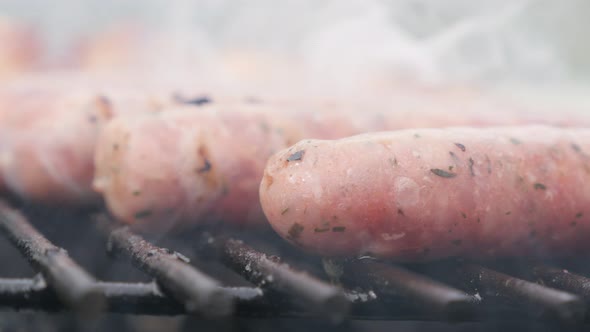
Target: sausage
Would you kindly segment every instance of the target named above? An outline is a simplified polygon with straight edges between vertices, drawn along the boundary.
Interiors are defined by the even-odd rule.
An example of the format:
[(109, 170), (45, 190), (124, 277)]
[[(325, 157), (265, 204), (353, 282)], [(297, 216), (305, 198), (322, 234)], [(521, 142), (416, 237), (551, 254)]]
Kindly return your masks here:
[(223, 104), (216, 103), (197, 109), (186, 107), (167, 110), (156, 115), (143, 115), (119, 117), (108, 124), (100, 135), (95, 156), (95, 178), (93, 184), (94, 189), (102, 194), (110, 211), (118, 220), (151, 231), (164, 231), (189, 225), (222, 220), (234, 225), (267, 225), (259, 202), (258, 189), (266, 162), (272, 154), (293, 144), (304, 137), (322, 137), (333, 138), (382, 128), (383, 122), (378, 114), (359, 114), (324, 111), (320, 112), (302, 111), (294, 111), (284, 104), (280, 112), (273, 105)]
[(486, 128), (413, 129), (360, 135), (338, 140), (304, 140), (274, 155), (267, 164), (260, 187), (260, 197), (263, 210), (272, 227), (289, 242), (315, 254), (329, 256), (371, 256), (399, 261), (420, 261), (457, 256), (479, 259), (514, 256), (565, 256), (589, 250), (587, 238), (590, 234), (590, 187), (583, 184), (590, 181), (590, 129), (563, 129), (545, 126), (515, 126)]
[(100, 137), (95, 156), (96, 172), (93, 187), (103, 195), (111, 213), (122, 221), (152, 230), (168, 230), (180, 222), (230, 220), (243, 224), (259, 223), (262, 212), (258, 199), (257, 191), (266, 160), (275, 152), (286, 147), (287, 135), (291, 135), (289, 128), (271, 122), (262, 113), (245, 111), (218, 112), (218, 106), (196, 109), (189, 107), (179, 108), (153, 115), (117, 118), (107, 125)]
[(41, 66), (41, 59), (44, 52), (38, 33), (33, 27), (18, 21), (0, 15), (0, 81), (4, 80), (13, 79), (24, 72), (30, 71), (36, 69)]
[[(99, 83), (92, 83), (78, 77), (64, 76), (54, 76), (56, 83), (45, 82), (43, 78), (20, 81), (4, 89), (0, 94), (0, 190), (13, 192), (23, 199), (44, 204), (56, 204), (72, 206), (86, 206), (100, 203), (100, 197), (91, 187), (94, 169), (93, 158), (97, 136), (103, 125), (118, 114), (138, 113), (156, 111), (164, 101), (160, 102), (156, 96), (152, 98), (146, 93), (127, 88), (119, 91), (114, 86), (108, 89), (98, 88)], [(70, 83), (60, 82), (60, 78)]]
[[(420, 126), (444, 126), (452, 123), (485, 126), (496, 123), (513, 124), (531, 121), (526, 117), (507, 113), (494, 117), (486, 117), (477, 111), (465, 112), (459, 109), (452, 117), (435, 109), (414, 112), (405, 110), (387, 112), (379, 109), (361, 112), (356, 111), (358, 105), (300, 103), (262, 104), (214, 104), (201, 106), (198, 111), (188, 108), (162, 112), (155, 116), (139, 115), (119, 118), (108, 124), (100, 136), (95, 158), (96, 172), (93, 188), (103, 195), (110, 211), (120, 221), (150, 230), (179, 228), (210, 221), (222, 220), (230, 224), (268, 226), (259, 202), (258, 190), (266, 161), (274, 152), (287, 147), (304, 138), (334, 139), (366, 132)], [(210, 171), (201, 173), (194, 171), (206, 165), (201, 152), (206, 150)]]

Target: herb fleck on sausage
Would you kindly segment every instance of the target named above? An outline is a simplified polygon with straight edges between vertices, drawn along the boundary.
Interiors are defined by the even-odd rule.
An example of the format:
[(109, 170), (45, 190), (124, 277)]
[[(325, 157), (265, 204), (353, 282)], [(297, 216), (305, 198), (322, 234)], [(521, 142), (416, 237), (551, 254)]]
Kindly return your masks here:
[(199, 173), (203, 173), (207, 172), (211, 170), (212, 166), (208, 159), (205, 158), (204, 160), (204, 164), (201, 168), (197, 169), (198, 174)]
[(488, 174), (491, 174), (492, 172), (492, 167), (490, 157), (489, 159), (488, 155), (485, 155), (486, 159), (487, 166), (487, 170)]
[(330, 228), (315, 228), (314, 231), (316, 233), (321, 233), (326, 232), (330, 230)]
[(281, 215), (282, 215), (286, 214), (289, 210), (289, 207), (286, 208), (281, 211)]
[(225, 196), (229, 194), (229, 189), (228, 184), (224, 182), (222, 185), (222, 196)]
[(397, 161), (396, 157), (392, 157), (394, 158), (388, 158), (388, 160), (391, 165), (392, 166), (396, 166), (398, 165), (398, 161)]
[(174, 97), (175, 101), (180, 103), (185, 104), (200, 106), (210, 103), (212, 103), (212, 99), (209, 97), (205, 95), (203, 96), (199, 96), (191, 98), (186, 98), (180, 95), (175, 95)]
[(404, 211), (400, 208), (398, 208), (397, 213), (402, 216), (405, 216)]
[(578, 153), (581, 153), (582, 152), (581, 148), (578, 144), (574, 143), (572, 143), (571, 146), (574, 151)]
[(140, 219), (145, 218), (151, 216), (153, 212), (150, 210), (143, 210), (138, 212), (134, 215), (135, 219)]
[(534, 185), (534, 189), (537, 190), (545, 190), (547, 189), (545, 185), (541, 183), (535, 183)]
[(196, 170), (197, 173), (203, 173), (207, 172), (211, 170), (212, 166), (208, 158), (209, 153), (205, 145), (200, 145), (197, 152), (200, 157), (204, 159), (204, 165)]
[(469, 168), (471, 176), (475, 176), (474, 169), (473, 170), (474, 162), (474, 161), (470, 156), (469, 161)]
[(287, 162), (295, 161), (299, 161), (302, 160), (303, 156), (304, 156), (305, 150), (300, 150), (292, 154), (287, 158)]
[(466, 147), (463, 144), (459, 143), (454, 143), (461, 151), (465, 152), (466, 151)]
[(304, 229), (304, 226), (303, 226), (298, 223), (294, 223), (290, 228), (288, 232), (288, 237), (293, 240), (295, 240), (299, 238), (301, 234)]
[(346, 228), (347, 227), (341, 226), (337, 226), (332, 228), (332, 232), (344, 232)]
[(458, 164), (459, 162), (460, 164), (460, 159), (451, 151), (449, 151), (449, 154), (452, 158), (454, 162)]
[(265, 133), (269, 133), (270, 131), (270, 126), (265, 122), (263, 121), (259, 123), (260, 129)]
[(430, 171), (434, 174), (441, 177), (446, 178), (452, 178), (456, 177), (457, 174), (448, 172), (444, 170), (440, 169), (431, 169)]

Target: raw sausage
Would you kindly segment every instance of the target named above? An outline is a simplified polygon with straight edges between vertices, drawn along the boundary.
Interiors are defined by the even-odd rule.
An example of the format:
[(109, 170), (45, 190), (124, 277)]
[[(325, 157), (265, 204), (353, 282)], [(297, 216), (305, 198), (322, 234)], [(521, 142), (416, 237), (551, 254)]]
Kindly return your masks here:
[[(100, 136), (95, 161), (97, 171), (93, 187), (103, 195), (109, 209), (120, 221), (150, 228), (185, 226), (219, 219), (234, 225), (267, 225), (258, 199), (258, 188), (266, 161), (274, 152), (287, 147), (304, 138), (334, 139), (367, 132), (413, 127), (433, 127), (464, 124), (480, 126), (527, 123), (534, 120), (517, 113), (496, 113), (492, 117), (486, 112), (454, 110), (453, 117), (436, 109), (414, 112), (402, 109), (388, 112), (378, 108), (362, 112), (356, 111), (358, 105), (316, 105), (312, 103), (278, 104), (214, 104), (196, 109), (188, 108), (162, 112), (154, 116), (140, 115), (120, 118), (109, 124)], [(208, 172), (196, 172), (207, 164)]]
[(290, 129), (277, 123), (273, 123), (261, 113), (244, 111), (217, 112), (217, 107), (194, 108), (186, 107), (151, 115), (117, 118), (110, 123), (101, 134), (95, 155), (96, 173), (93, 187), (103, 195), (110, 210), (119, 220), (154, 230), (168, 230), (180, 222), (191, 223), (223, 219), (243, 224), (260, 223), (261, 212), (257, 190), (266, 160), (275, 152), (286, 147), (286, 136), (292, 135)]
[(47, 75), (54, 78), (54, 81), (45, 81), (45, 77), (37, 77), (13, 83), (0, 91), (0, 191), (9, 190), (24, 199), (44, 204), (61, 204), (73, 206), (84, 206), (100, 202), (100, 196), (92, 190), (91, 185), (94, 170), (93, 159), (95, 145), (98, 133), (104, 124), (116, 115), (158, 111), (166, 102), (163, 97), (152, 95), (139, 89), (124, 88), (119, 90), (115, 83), (109, 88), (100, 87), (97, 82), (91, 83), (86, 79), (76, 76)]
[(288, 241), (311, 252), (328, 256), (358, 256), (367, 255), (402, 261), (428, 260), (454, 256), (477, 258), (513, 256), (569, 255), (589, 249), (587, 238), (590, 234), (590, 187), (583, 185), (590, 180), (590, 129), (564, 129), (542, 126), (516, 126), (512, 127), (478, 128), (417, 129), (367, 134), (336, 140), (304, 140), (274, 155), (267, 164), (260, 188), (261, 203), (265, 214), (273, 228)]

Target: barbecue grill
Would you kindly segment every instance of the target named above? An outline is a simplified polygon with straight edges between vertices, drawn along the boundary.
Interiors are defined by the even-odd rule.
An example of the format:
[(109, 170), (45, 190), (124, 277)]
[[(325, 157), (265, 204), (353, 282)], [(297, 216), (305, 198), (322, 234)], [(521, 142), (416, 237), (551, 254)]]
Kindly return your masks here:
[[(72, 222), (47, 225), (54, 216), (33, 212), (15, 203), (2, 201), (0, 205), (0, 228), (3, 234), (38, 274), (28, 278), (0, 278), (0, 306), (5, 310), (28, 310), (50, 312), (70, 312), (77, 317), (94, 318), (106, 312), (133, 315), (186, 315), (205, 321), (223, 318), (283, 318), (314, 319), (337, 327), (351, 320), (410, 320), (456, 322), (542, 322), (564, 326), (583, 326), (586, 321), (586, 303), (590, 296), (590, 278), (570, 272), (554, 262), (488, 262), (484, 265), (456, 260), (425, 264), (403, 265), (379, 261), (369, 257), (340, 261), (311, 257), (290, 248), (271, 233), (247, 234), (219, 228), (200, 229), (172, 238), (157, 239), (157, 242), (184, 243), (185, 253), (155, 245), (127, 228), (116, 224), (104, 212), (77, 214), (79, 226), (88, 228), (103, 245), (110, 258), (120, 260), (144, 273), (149, 279), (136, 282), (120, 282), (100, 281), (72, 259), (66, 250), (49, 241), (30, 221), (42, 227), (74, 227)], [(215, 272), (206, 267), (208, 262), (219, 263), (235, 272), (241, 279), (241, 286), (225, 282), (224, 270)], [(573, 262), (563, 261), (565, 265), (572, 266)], [(188, 257), (197, 257), (196, 263)]]

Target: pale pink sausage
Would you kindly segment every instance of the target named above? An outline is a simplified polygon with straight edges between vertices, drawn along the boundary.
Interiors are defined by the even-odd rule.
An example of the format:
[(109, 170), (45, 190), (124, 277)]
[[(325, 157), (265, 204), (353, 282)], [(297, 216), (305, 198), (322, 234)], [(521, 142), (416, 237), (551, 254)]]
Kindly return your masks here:
[(17, 20), (14, 20), (0, 14), (0, 82), (11, 80), (25, 72), (39, 69), (44, 51), (41, 39), (38, 32), (31, 26)]
[(127, 88), (119, 90), (113, 85), (112, 89), (99, 88), (96, 82), (91, 84), (89, 80), (78, 77), (66, 77), (54, 76), (56, 83), (45, 82), (44, 78), (25, 80), (6, 87), (0, 93), (0, 191), (9, 191), (27, 200), (43, 204), (61, 204), (75, 206), (85, 206), (100, 202), (100, 196), (92, 190), (91, 184), (94, 173), (93, 157), (97, 136), (102, 127), (112, 118), (120, 114), (130, 114), (157, 111), (164, 102), (141, 91)]
[[(442, 127), (452, 125), (467, 125), (477, 127), (496, 125), (516, 125), (526, 123), (546, 123), (563, 124), (556, 118), (537, 117), (523, 112), (509, 112), (513, 109), (477, 108), (428, 108), (422, 109), (406, 108), (396, 104), (367, 104), (308, 101), (279, 101), (245, 104), (234, 100), (230, 102), (216, 102), (197, 108), (167, 110), (155, 116), (138, 115), (120, 118), (106, 127), (99, 139), (95, 162), (97, 171), (93, 187), (103, 195), (109, 209), (120, 221), (155, 230), (161, 228), (184, 227), (208, 221), (221, 221), (235, 225), (251, 225), (268, 226), (259, 202), (258, 189), (267, 159), (272, 153), (289, 146), (304, 138), (335, 139), (367, 132), (416, 127)], [(203, 161), (196, 146), (202, 146), (214, 156), (213, 172), (195, 173), (194, 169), (202, 167)], [(574, 123), (579, 126), (589, 120), (580, 115)], [(112, 146), (124, 142), (125, 148), (114, 151)], [(139, 189), (143, 194), (134, 194)], [(225, 192), (222, 199), (219, 192)]]
[(241, 224), (260, 223), (262, 214), (257, 191), (266, 160), (275, 152), (286, 147), (285, 135), (290, 131), (270, 122), (263, 114), (255, 112), (217, 112), (217, 108), (203, 108), (185, 107), (150, 116), (120, 117), (109, 124), (102, 134), (96, 152), (96, 174), (93, 187), (103, 195), (111, 213), (121, 221), (154, 230), (167, 230), (179, 224), (193, 224), (207, 221), (228, 220)]
[(274, 155), (268, 162), (260, 188), (261, 203), (265, 214), (273, 228), (284, 238), (307, 251), (326, 256), (353, 256), (368, 255), (402, 261), (428, 260), (454, 256), (477, 258), (509, 256), (559, 256), (584, 252), (590, 248), (587, 239), (590, 235), (590, 187), (584, 184), (590, 181), (590, 129), (561, 129), (543, 126), (521, 126), (523, 127), (418, 129), (360, 135), (338, 140), (304, 140)]

